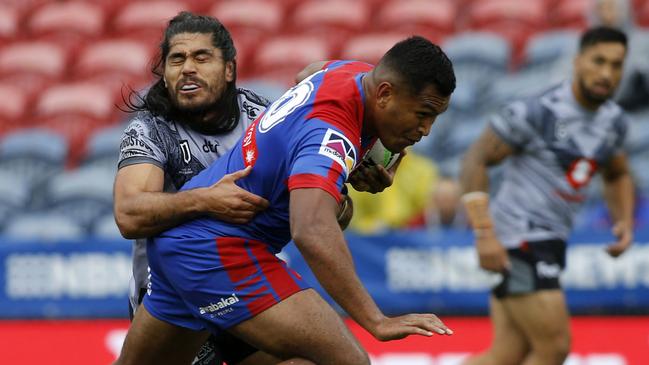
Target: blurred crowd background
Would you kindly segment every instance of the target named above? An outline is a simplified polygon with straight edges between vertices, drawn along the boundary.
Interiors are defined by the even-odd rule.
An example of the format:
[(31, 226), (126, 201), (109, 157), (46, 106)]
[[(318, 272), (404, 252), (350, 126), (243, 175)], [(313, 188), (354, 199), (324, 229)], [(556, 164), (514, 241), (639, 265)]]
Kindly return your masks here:
[[(312, 61), (331, 59), (357, 59), (374, 63), (395, 42), (411, 34), (421, 34), (440, 44), (453, 61), (459, 82), (448, 112), (438, 118), (430, 136), (414, 147), (399, 169), (395, 185), (382, 195), (354, 194), (356, 213), (351, 229), (365, 234), (394, 229), (466, 229), (466, 221), (458, 203), (460, 192), (455, 180), (463, 153), (484, 127), (490, 114), (512, 99), (537, 92), (569, 77), (580, 31), (593, 24), (606, 24), (624, 29), (631, 38), (625, 76), (617, 97), (632, 119), (627, 146), (638, 189), (637, 222), (641, 229), (649, 224), (649, 24), (649, 0), (289, 0), (88, 0), (82, 1), (0, 0), (0, 235), (12, 240), (61, 240), (88, 237), (119, 238), (112, 214), (112, 188), (121, 133), (130, 115), (119, 110), (129, 89), (144, 90), (153, 79), (151, 68), (165, 22), (183, 9), (216, 16), (231, 32), (237, 48), (238, 84), (275, 100), (290, 86), (296, 73)], [(608, 229), (608, 217), (600, 194), (594, 194), (577, 220), (577, 230)], [(601, 189), (596, 182), (591, 189)]]

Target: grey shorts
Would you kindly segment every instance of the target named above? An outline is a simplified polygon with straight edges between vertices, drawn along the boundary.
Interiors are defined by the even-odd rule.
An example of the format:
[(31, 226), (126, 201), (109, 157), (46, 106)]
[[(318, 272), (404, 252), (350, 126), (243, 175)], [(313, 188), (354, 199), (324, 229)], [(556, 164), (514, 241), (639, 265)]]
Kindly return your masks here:
[(508, 296), (526, 294), (541, 290), (554, 289), (561, 289), (559, 277), (565, 267), (566, 249), (566, 242), (562, 240), (545, 240), (547, 241), (526, 242), (517, 248), (508, 250), (511, 267), (509, 271), (504, 274), (500, 283), (493, 288), (492, 293), (498, 298), (503, 298)]

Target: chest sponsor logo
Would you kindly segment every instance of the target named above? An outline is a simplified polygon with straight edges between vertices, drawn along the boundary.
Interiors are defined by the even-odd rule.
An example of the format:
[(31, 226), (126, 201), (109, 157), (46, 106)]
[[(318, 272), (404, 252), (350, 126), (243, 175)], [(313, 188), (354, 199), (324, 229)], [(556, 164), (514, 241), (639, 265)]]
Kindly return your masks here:
[(220, 144), (217, 140), (211, 141), (207, 139), (204, 139), (204, 143), (202, 147), (202, 150), (206, 153), (217, 153), (217, 147), (221, 145)]
[(353, 168), (356, 162), (356, 151), (353, 145), (343, 134), (332, 129), (328, 129), (324, 137), (319, 150), (319, 154), (329, 157), (344, 168), (346, 177)]
[(181, 140), (179, 144), (184, 163), (187, 164), (191, 161), (192, 157), (188, 141), (186, 140)]

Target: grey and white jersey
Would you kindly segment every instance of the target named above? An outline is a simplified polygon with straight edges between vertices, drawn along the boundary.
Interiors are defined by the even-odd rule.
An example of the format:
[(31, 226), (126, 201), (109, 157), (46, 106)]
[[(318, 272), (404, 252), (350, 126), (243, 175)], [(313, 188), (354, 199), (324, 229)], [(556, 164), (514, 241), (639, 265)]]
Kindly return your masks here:
[(554, 239), (566, 240), (571, 230), (574, 216), (585, 199), (585, 189), (594, 173), (614, 156), (621, 152), (627, 128), (627, 120), (621, 108), (612, 101), (607, 101), (595, 111), (588, 111), (578, 104), (571, 89), (571, 82), (565, 82), (538, 96), (509, 104), (490, 120), (490, 126), (503, 140), (514, 148), (515, 152), (508, 160), (504, 169), (504, 178), (499, 191), (491, 205), (497, 236), (507, 248), (517, 247), (524, 242)]
[[(240, 88), (237, 95), (240, 113), (239, 122), (235, 128), (227, 134), (207, 135), (193, 130), (183, 123), (164, 119), (145, 112), (138, 113), (130, 122), (126, 128), (121, 141), (118, 168), (141, 163), (153, 164), (161, 168), (165, 173), (164, 192), (175, 192), (194, 176), (207, 167), (227, 151), (232, 148), (247, 128), (268, 106), (269, 101), (249, 90)], [(146, 239), (135, 240), (133, 248), (133, 280), (131, 290), (131, 303), (137, 306), (137, 297), (140, 289), (146, 288), (148, 278), (148, 263), (146, 255)]]

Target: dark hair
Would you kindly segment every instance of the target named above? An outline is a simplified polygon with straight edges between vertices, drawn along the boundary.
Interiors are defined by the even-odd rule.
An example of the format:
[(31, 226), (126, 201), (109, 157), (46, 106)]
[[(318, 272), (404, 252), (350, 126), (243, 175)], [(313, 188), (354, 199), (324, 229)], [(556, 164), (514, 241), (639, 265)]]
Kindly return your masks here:
[(607, 42), (621, 43), (626, 49), (627, 45), (627, 37), (625, 33), (617, 29), (609, 27), (603, 26), (599, 26), (597, 27), (591, 28), (584, 32), (580, 40), (579, 50), (583, 51), (587, 48), (600, 43), (609, 43)]
[(135, 91), (131, 90), (126, 103), (129, 112), (147, 111), (167, 119), (182, 118), (182, 113), (174, 107), (163, 81), (165, 61), (170, 51), (170, 40), (176, 35), (182, 33), (197, 33), (212, 34), (212, 42), (214, 47), (221, 50), (224, 61), (233, 63), (234, 71), (234, 80), (229, 82), (220, 100), (208, 109), (219, 109), (221, 118), (213, 133), (223, 133), (231, 131), (238, 124), (239, 108), (237, 100), (236, 77), (236, 51), (229, 31), (216, 19), (210, 16), (198, 15), (189, 12), (183, 11), (170, 20), (168, 25), (164, 32), (164, 38), (159, 46), (159, 53), (153, 64), (152, 71), (157, 80), (149, 89), (144, 98)]
[(385, 66), (394, 71), (410, 86), (413, 93), (418, 94), (428, 85), (433, 84), (438, 92), (444, 96), (449, 96), (454, 90), (456, 86), (456, 80), (453, 68), (452, 63), (439, 46), (420, 36), (412, 36), (394, 45), (379, 61), (379, 65)]

